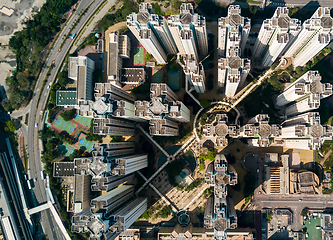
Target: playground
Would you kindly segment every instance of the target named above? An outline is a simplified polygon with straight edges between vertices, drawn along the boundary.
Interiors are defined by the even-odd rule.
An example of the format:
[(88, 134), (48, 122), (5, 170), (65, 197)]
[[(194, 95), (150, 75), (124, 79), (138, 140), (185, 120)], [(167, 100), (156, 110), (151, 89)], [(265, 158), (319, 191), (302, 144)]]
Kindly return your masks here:
[(81, 148), (89, 152), (93, 151), (94, 147), (94, 142), (90, 141), (89, 142), (86, 138), (87, 135), (83, 133), (79, 133), (79, 134), (75, 142), (75, 146), (78, 148)]
[(136, 66), (144, 66), (145, 62), (144, 60), (145, 52), (144, 48), (142, 47), (133, 47), (133, 65)]
[(66, 121), (59, 115), (58, 115), (53, 124), (53, 127), (59, 130), (58, 132), (66, 131), (69, 135), (73, 135), (73, 133), (77, 125), (71, 122), (67, 121)]
[(160, 68), (154, 68), (152, 71), (152, 82), (155, 83), (162, 83), (163, 79), (163, 70)]
[(78, 113), (76, 113), (76, 115), (74, 119), (72, 120), (75, 122), (89, 129), (91, 125), (91, 122), (92, 118), (84, 117), (78, 115)]
[(69, 156), (75, 151), (73, 150), (78, 149), (66, 143), (61, 143), (63, 144), (59, 144), (57, 150), (57, 151), (66, 156)]

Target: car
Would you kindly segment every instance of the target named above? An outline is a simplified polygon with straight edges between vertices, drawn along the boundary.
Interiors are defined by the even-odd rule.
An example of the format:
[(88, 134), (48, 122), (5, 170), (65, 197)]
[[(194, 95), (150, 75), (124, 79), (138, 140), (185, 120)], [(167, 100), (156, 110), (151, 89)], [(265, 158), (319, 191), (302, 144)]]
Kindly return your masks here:
[(35, 123), (35, 127), (38, 127), (38, 123)]
[(47, 89), (50, 89), (50, 85), (49, 86), (48, 84)]
[(75, 33), (71, 35), (71, 38), (74, 39), (76, 35)]
[(304, 201), (301, 199), (299, 199), (299, 201)]

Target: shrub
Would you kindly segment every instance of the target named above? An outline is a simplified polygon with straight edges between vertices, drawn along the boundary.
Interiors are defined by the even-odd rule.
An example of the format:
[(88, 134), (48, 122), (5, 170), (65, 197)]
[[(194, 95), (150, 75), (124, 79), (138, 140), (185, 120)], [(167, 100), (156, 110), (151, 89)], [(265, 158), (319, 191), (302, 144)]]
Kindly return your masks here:
[(211, 106), (211, 103), (206, 99), (202, 99), (200, 102), (200, 103), (203, 108), (207, 108)]
[(61, 112), (61, 116), (65, 121), (69, 121), (71, 120), (75, 117), (76, 113), (76, 109), (72, 109), (67, 111), (66, 111), (62, 113)]

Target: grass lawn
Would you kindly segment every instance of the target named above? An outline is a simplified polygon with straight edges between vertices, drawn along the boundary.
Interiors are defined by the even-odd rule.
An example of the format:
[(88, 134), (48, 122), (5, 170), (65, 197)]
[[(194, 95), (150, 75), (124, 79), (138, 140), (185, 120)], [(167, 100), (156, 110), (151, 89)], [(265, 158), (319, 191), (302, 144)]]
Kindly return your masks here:
[(145, 61), (144, 63), (144, 48), (142, 47), (134, 47), (133, 65), (144, 65)]
[(54, 122), (53, 126), (60, 129), (61, 130), (66, 132), (70, 134), (71, 136), (73, 133), (73, 132), (77, 126), (76, 124), (69, 122), (65, 121), (61, 116), (58, 116)]
[(155, 83), (162, 83), (163, 79), (163, 73), (162, 69), (153, 69), (152, 72), (152, 82)]
[(321, 225), (320, 220), (321, 219), (317, 217), (315, 220), (311, 215), (310, 221), (311, 219), (311, 224), (309, 224), (308, 220), (303, 227), (305, 227), (307, 230), (309, 237), (308, 239), (315, 240), (321, 240), (322, 238), (321, 230), (317, 229), (316, 230), (316, 226), (320, 226)]

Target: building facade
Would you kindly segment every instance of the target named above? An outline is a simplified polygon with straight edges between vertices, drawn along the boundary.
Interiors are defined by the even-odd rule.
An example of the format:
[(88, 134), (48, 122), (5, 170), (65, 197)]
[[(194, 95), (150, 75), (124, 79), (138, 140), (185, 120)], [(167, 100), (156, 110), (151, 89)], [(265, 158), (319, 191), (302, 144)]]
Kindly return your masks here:
[(185, 66), (184, 64), (183, 70), (185, 74), (186, 78), (187, 81), (193, 86), (197, 93), (204, 93), (206, 89), (205, 86), (205, 72), (202, 64), (201, 63), (197, 63), (194, 56), (192, 55), (185, 55), (184, 58)]
[(303, 66), (317, 54), (325, 47), (329, 44), (333, 37), (333, 20), (330, 14), (330, 8), (326, 7), (319, 7), (310, 19), (306, 20), (302, 25), (302, 29), (288, 49), (284, 57), (291, 59), (292, 63), (294, 67)]
[(286, 115), (291, 116), (319, 108), (321, 99), (328, 97), (332, 94), (332, 85), (329, 83), (321, 83), (321, 77), (318, 71), (308, 71), (298, 79), (291, 84), (287, 89), (276, 98), (276, 105), (281, 106), (289, 105), (286, 109)]
[(301, 25), (300, 20), (288, 17), (289, 11), (287, 7), (278, 7), (275, 11), (273, 17), (264, 21), (262, 25), (257, 39), (254, 46), (253, 56), (260, 65), (264, 67), (270, 67), (275, 61), (279, 57), (284, 53), (295, 39), (301, 30)]
[(165, 64), (167, 61), (167, 54), (177, 54), (177, 49), (165, 19), (164, 17), (152, 13), (152, 7), (151, 3), (141, 3), (139, 7), (139, 13), (133, 13), (127, 16), (127, 26), (129, 29), (144, 47), (156, 60), (160, 64)]
[(208, 43), (205, 17), (202, 16), (196, 13), (194, 13), (194, 9), (192, 3), (183, 3), (180, 8), (180, 15), (175, 15), (169, 16), (168, 21), (168, 26), (170, 30), (171, 34), (178, 49), (178, 53), (181, 55), (187, 55), (185, 54), (193, 55), (197, 62), (201, 59), (207, 56), (208, 52)]

